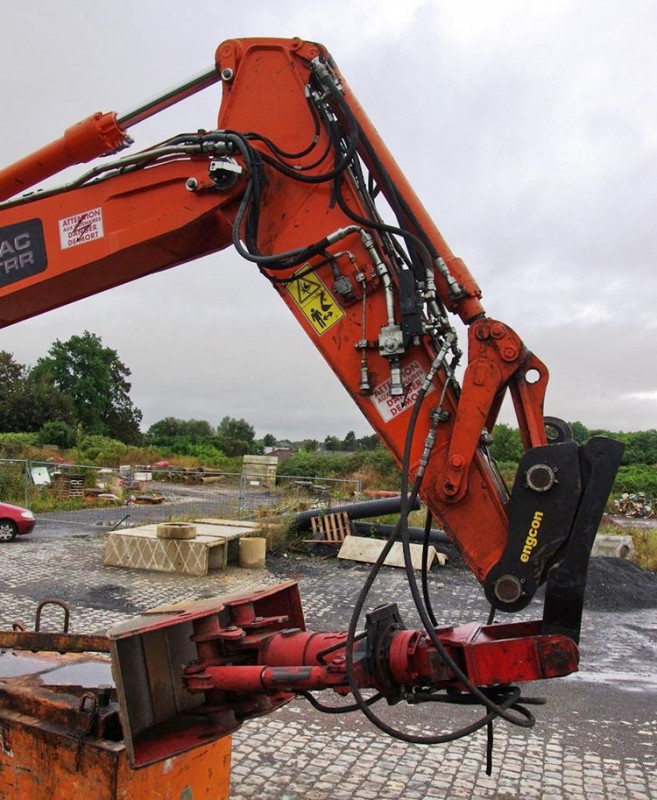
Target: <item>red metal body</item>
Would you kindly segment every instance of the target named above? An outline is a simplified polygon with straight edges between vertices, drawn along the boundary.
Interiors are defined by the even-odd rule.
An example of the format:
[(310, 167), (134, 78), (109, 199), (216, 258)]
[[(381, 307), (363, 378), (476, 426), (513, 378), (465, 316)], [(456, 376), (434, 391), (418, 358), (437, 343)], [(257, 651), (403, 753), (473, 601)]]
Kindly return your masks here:
[[(265, 628), (255, 635), (241, 630), (238, 650), (251, 657), (257, 652), (257, 663), (253, 665), (215, 664), (217, 660), (229, 660), (225, 654), (215, 653), (215, 657), (186, 668), (183, 681), (190, 691), (213, 691), (242, 693), (250, 695), (275, 691), (296, 692), (301, 690), (348, 689), (345, 664), (345, 633), (285, 632), (272, 633)], [(572, 640), (562, 636), (540, 636), (540, 624), (533, 622), (491, 626), (469, 625), (438, 630), (438, 635), (449, 656), (462, 665), (472, 682), (480, 686), (490, 686), (564, 676), (576, 671), (578, 662), (577, 649)], [(426, 634), (416, 630), (391, 633), (387, 653), (387, 668), (396, 685), (411, 688), (415, 686), (442, 688), (458, 686), (460, 682), (442, 662), (440, 656)], [(381, 689), (360, 648), (357, 652), (357, 676), (359, 688)], [(319, 656), (331, 648), (331, 657)], [(224, 644), (220, 634), (216, 641)]]
[[(126, 747), (137, 767), (193, 747), (235, 730), (243, 720), (263, 715), (290, 701), (297, 692), (330, 689), (343, 696), (352, 689), (347, 672), (347, 632), (313, 632), (305, 629), (297, 583), (289, 582), (255, 594), (209, 600), (162, 609), (111, 630), (109, 634)], [(449, 663), (451, 658), (469, 680), (479, 686), (490, 687), (567, 675), (577, 669), (578, 659), (576, 643), (564, 635), (542, 636), (538, 622), (487, 626), (471, 625), (436, 630), (447, 656), (438, 652), (426, 632), (407, 630), (391, 619), (382, 626), (369, 626), (353, 645), (355, 684), (359, 689), (376, 689), (389, 698), (400, 699), (418, 689), (468, 691)]]
[[(484, 317), (481, 292), (463, 261), (453, 254), (323, 46), (295, 39), (253, 39), (224, 42), (216, 51), (217, 70), (232, 77), (225, 82), (217, 129), (258, 132), (252, 148), (266, 153), (265, 141), (272, 141), (285, 152), (301, 152), (316, 137), (316, 145), (306, 154), (292, 160), (296, 171), (318, 179), (317, 183), (300, 183), (265, 164), (264, 193), (259, 213), (258, 247), (264, 255), (296, 248), (354, 225), (352, 220), (331, 198), (331, 184), (319, 179), (331, 169), (331, 158), (317, 161), (317, 153), (331, 150), (330, 130), (321, 124), (318, 132), (305, 95), (313, 59), (326, 60), (340, 84), (346, 113), (352, 115), (359, 130), (358, 154), (384, 189), (390, 179), (403, 199), (408, 230), (425, 238), (445, 264), (446, 272), (434, 270), (437, 295), (444, 306), (470, 325), (468, 365), (462, 391), (456, 392), (442, 369), (435, 374), (429, 393), (442, 398), (443, 414), (420, 493), (458, 545), (478, 580), (483, 581), (508, 544), (507, 494), (479, 447), (482, 427), (492, 430), (507, 387), (512, 391), (524, 440), (533, 446), (545, 442), (542, 405), (549, 373), (507, 326)], [(154, 158), (147, 168), (118, 173), (110, 179), (0, 207), (0, 230), (11, 231), (26, 220), (40, 220), (48, 266), (21, 277), (20, 264), (6, 262), (7, 278), (0, 282), (0, 324), (7, 325), (126, 282), (230, 246), (248, 171), (239, 152), (233, 155), (245, 171), (231, 188), (218, 188), (208, 180), (208, 156)], [(388, 321), (389, 303), (384, 280), (373, 267), (371, 253), (354, 230), (327, 247), (354, 288), (354, 299), (345, 302), (332, 291), (333, 277), (330, 263), (312, 272), (316, 298), (321, 292), (332, 316), (329, 328), (310, 316), (318, 308), (300, 303), (301, 284), (276, 284), (276, 289), (394, 456), (401, 462), (414, 389), (429, 372), (437, 350), (426, 336), (407, 346), (399, 362), (408, 389), (386, 409), (391, 360), (374, 346), (366, 349), (372, 391), (361, 391), (361, 341), (374, 339)], [(106, 146), (98, 144), (98, 131), (93, 127), (74, 157), (43, 159), (39, 153), (9, 168), (0, 184), (15, 190), (34, 181), (33, 169), (45, 162), (61, 167)], [(102, 216), (102, 234), (65, 242), (61, 229), (68, 219), (87, 229), (85, 214)], [(419, 418), (411, 458), (411, 476), (415, 477), (432, 422), (428, 413)], [(341, 190), (352, 213), (366, 217), (368, 210), (358, 189), (346, 175)], [(300, 268), (278, 271), (262, 268), (268, 278), (291, 278)], [(538, 382), (529, 385), (524, 377), (529, 366), (538, 368)], [(374, 244), (386, 269), (392, 269), (374, 231)], [(363, 301), (366, 305), (366, 323), (363, 331)], [(344, 118), (339, 127), (352, 124)]]
[[(526, 607), (539, 585), (547, 583), (544, 623), (448, 629), (407, 632), (390, 617), (387, 629), (380, 621), (347, 653), (345, 634), (305, 633), (298, 597), (292, 588), (165, 619), (148, 618), (115, 634), (114, 655), (124, 679), (121, 690), (131, 761), (145, 764), (232, 730), (244, 719), (271, 711), (301, 689), (373, 687), (394, 694), (419, 686), (458, 689), (467, 683), (490, 686), (567, 674), (575, 668), (588, 553), (620, 460), (620, 448), (601, 437), (579, 447), (563, 423), (548, 444), (543, 407), (549, 371), (506, 324), (486, 316), (480, 290), (465, 264), (451, 251), (323, 45), (296, 39), (242, 39), (223, 42), (216, 51), (214, 67), (190, 85), (124, 117), (127, 125), (221, 77), (223, 92), (216, 130), (182, 134), (152, 148), (97, 166), (74, 183), (0, 204), (0, 326), (6, 326), (82, 298), (233, 245), (271, 283), (458, 548), (494, 607), (511, 612)], [(113, 115), (96, 115), (54, 144), (0, 173), (0, 199), (58, 170), (125, 144), (124, 128)], [(513, 489), (509, 493), (490, 457), (487, 445), (507, 390), (513, 401), (525, 452)], [(460, 384), (456, 372), (460, 354), (448, 311), (467, 325), (467, 365)], [(388, 206), (381, 212), (375, 203), (379, 192)], [(182, 688), (178, 665), (188, 663)], [(390, 210), (396, 223), (383, 221)]]

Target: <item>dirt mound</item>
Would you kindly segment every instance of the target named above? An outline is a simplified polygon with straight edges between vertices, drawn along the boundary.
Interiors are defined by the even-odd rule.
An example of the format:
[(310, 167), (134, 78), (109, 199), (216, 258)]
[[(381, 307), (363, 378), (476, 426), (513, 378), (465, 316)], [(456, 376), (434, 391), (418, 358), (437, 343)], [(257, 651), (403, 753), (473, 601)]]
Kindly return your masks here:
[(608, 557), (595, 557), (590, 560), (586, 587), (585, 606), (592, 610), (621, 612), (636, 609), (657, 607), (657, 575), (642, 569), (630, 561), (623, 559)]

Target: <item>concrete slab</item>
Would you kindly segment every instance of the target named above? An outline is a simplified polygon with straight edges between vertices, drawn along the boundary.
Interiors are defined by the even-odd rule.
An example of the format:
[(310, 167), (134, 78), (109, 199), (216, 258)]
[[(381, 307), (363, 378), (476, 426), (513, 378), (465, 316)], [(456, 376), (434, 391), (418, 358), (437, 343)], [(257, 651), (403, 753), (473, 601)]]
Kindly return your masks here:
[(213, 530), (219, 527), (227, 529), (238, 529), (255, 534), (259, 532), (261, 527), (259, 523), (242, 520), (233, 519), (211, 518), (200, 518), (193, 521), (197, 527), (203, 527), (203, 532), (211, 536)]
[(213, 570), (224, 570), (229, 562), (237, 562), (239, 555), (239, 538), (257, 533), (258, 527), (255, 523), (213, 519), (193, 522), (196, 527), (196, 538), (191, 540), (159, 539), (157, 535), (157, 523), (108, 533), (105, 545), (104, 565), (199, 576), (204, 576)]
[[(338, 558), (368, 563), (375, 563), (378, 559), (386, 544), (383, 540), (348, 535), (346, 537), (338, 554)], [(403, 547), (401, 542), (396, 542), (392, 547), (384, 562), (385, 566), (404, 567)], [(416, 544), (410, 544), (411, 560), (414, 570), (420, 570), (422, 566), (422, 545)], [(436, 559), (442, 567), (446, 562), (446, 555), (439, 553), (431, 545), (428, 549), (428, 563), (429, 569)]]
[(622, 558), (632, 560), (635, 553), (635, 549), (633, 540), (631, 536), (627, 535), (598, 534), (594, 541), (591, 553), (591, 557), (601, 556)]

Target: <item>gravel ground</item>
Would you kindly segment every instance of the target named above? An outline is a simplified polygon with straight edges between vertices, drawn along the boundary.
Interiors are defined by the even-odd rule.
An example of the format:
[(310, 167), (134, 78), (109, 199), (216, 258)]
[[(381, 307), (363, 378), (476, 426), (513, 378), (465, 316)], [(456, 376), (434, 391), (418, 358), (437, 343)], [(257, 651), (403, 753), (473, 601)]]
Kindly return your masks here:
[[(654, 800), (657, 796), (657, 686), (654, 666), (657, 660), (657, 578), (617, 559), (592, 559), (588, 583), (589, 599), (582, 631), (580, 672), (565, 679), (541, 682), (525, 689), (527, 694), (546, 696), (548, 705), (536, 708), (537, 726), (528, 732), (499, 722), (495, 727), (494, 774), (489, 778), (484, 771), (486, 741), (483, 733), (443, 746), (429, 748), (393, 740), (379, 732), (361, 714), (333, 717), (320, 714), (299, 699), (274, 714), (247, 722), (233, 737), (233, 800), (463, 800)], [(34, 533), (2, 548), (0, 567), (0, 628), (7, 629), (18, 619), (31, 626), (36, 603), (45, 597), (61, 597), (71, 603), (74, 632), (98, 633), (157, 604), (251, 590), (292, 578), (299, 582), (307, 625), (318, 630), (343, 630), (367, 571), (366, 565), (289, 553), (269, 558), (266, 571), (231, 569), (201, 578), (104, 567), (102, 561), (105, 534), (96, 528), (40, 520)], [(455, 559), (445, 568), (434, 569), (429, 579), (438, 620), (455, 624), (485, 620), (489, 608), (472, 574)], [(402, 571), (386, 567), (372, 589), (367, 608), (393, 600), (398, 602), (407, 626), (416, 624)], [(382, 712), (396, 715), (399, 725), (445, 730), (463, 722), (463, 711), (395, 706)], [(539, 598), (520, 617), (540, 616)], [(57, 621), (45, 619), (46, 628)]]
[(587, 580), (585, 599), (585, 607), (591, 610), (625, 612), (645, 608), (657, 608), (657, 574), (644, 570), (628, 560), (616, 558), (597, 557), (591, 560)]

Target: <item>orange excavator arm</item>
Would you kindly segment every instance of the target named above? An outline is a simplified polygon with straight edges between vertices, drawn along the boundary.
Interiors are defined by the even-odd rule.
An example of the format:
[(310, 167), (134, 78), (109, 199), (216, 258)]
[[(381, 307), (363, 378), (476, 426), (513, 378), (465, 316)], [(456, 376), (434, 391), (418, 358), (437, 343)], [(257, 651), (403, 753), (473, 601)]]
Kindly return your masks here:
[[(127, 115), (95, 115), (96, 123), (0, 173), (0, 192), (5, 198), (64, 167), (126, 144), (128, 126), (220, 79), (224, 92), (216, 129), (177, 136), (150, 149), (104, 161), (69, 185), (8, 200), (0, 208), (0, 325), (8, 325), (84, 297), (232, 245), (269, 280), (401, 466), (409, 494), (419, 494), (460, 549), (494, 607), (511, 612), (526, 606), (540, 584), (549, 581), (544, 630), (560, 630), (577, 640), (588, 551), (619, 462), (620, 447), (604, 438), (580, 448), (561, 421), (545, 419), (542, 411), (549, 371), (509, 326), (485, 315), (481, 292), (465, 264), (452, 253), (324, 47), (297, 39), (228, 40), (217, 48), (214, 69)], [(506, 390), (511, 393), (526, 451), (513, 491), (507, 492), (487, 451)], [(450, 315), (457, 315), (468, 328), (467, 361), (461, 382), (456, 377), (461, 354)], [(110, 130), (99, 135), (100, 121)]]

